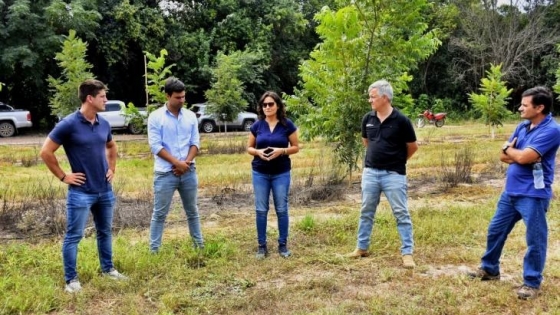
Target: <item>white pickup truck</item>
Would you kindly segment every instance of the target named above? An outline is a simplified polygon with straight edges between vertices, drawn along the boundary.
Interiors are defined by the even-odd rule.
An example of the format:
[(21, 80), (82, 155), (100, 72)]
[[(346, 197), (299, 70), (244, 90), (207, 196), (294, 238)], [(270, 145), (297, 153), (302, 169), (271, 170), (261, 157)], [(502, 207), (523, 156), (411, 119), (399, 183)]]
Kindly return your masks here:
[(0, 102), (0, 137), (10, 137), (16, 134), (18, 129), (23, 128), (28, 128), (32, 127), (31, 115), (29, 111), (19, 109), (15, 109), (9, 105)]
[[(105, 111), (99, 113), (99, 115), (106, 119), (109, 123), (112, 129), (117, 130), (126, 130), (133, 134), (138, 134), (143, 132), (143, 128), (134, 124), (130, 123), (130, 120), (124, 113), (127, 107), (125, 103), (121, 101), (115, 100), (108, 100), (105, 105)], [(137, 108), (141, 115), (147, 118), (147, 113), (144, 108)], [(144, 125), (148, 124), (146, 118), (143, 123)]]

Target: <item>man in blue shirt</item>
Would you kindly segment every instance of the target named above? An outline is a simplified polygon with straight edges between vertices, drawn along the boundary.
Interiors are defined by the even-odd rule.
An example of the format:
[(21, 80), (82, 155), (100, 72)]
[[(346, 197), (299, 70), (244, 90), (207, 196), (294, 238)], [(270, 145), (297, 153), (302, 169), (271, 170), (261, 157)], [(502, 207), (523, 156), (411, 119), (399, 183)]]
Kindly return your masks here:
[(505, 188), (498, 202), (496, 211), (488, 228), (487, 244), (486, 251), (482, 257), (480, 266), (477, 271), (469, 273), (471, 277), (483, 280), (500, 280), (500, 257), (507, 237), (518, 221), (522, 219), (526, 226), (526, 240), (528, 248), (524, 259), (523, 274), (523, 284), (517, 292), (519, 299), (531, 299), (537, 297), (543, 277), (542, 273), (544, 269), (546, 259), (548, 230), (546, 216), (552, 194), (552, 185), (554, 174), (556, 153), (560, 143), (560, 126), (555, 122), (550, 113), (553, 99), (552, 94), (546, 87), (534, 87), (522, 93), (522, 101), (519, 107), (520, 116), (526, 120), (520, 124), (502, 148), (500, 160), (508, 165)]
[[(110, 124), (97, 114), (105, 109), (107, 87), (98, 80), (88, 79), (79, 86), (79, 97), (82, 103), (81, 108), (60, 121), (50, 133), (45, 141), (41, 150), (40, 155), (51, 172), (61, 181), (69, 185), (67, 199), (67, 229), (62, 248), (65, 278), (66, 284), (65, 291), (73, 293), (82, 289), (77, 276), (76, 267), (78, 244), (82, 238), (90, 210), (93, 216), (96, 230), (99, 258), (103, 274), (113, 279), (127, 279), (115, 269), (112, 260), (112, 230), (113, 208), (115, 201), (111, 183), (115, 173), (117, 154), (117, 145), (112, 138)], [(71, 172), (67, 173), (59, 165), (55, 152), (62, 144), (71, 168)]]
[(197, 202), (198, 179), (196, 174), (195, 159), (199, 149), (200, 141), (197, 118), (195, 114), (183, 107), (185, 100), (185, 85), (178, 79), (172, 77), (167, 79), (164, 88), (168, 102), (165, 105), (151, 113), (148, 119), (148, 139), (151, 151), (154, 155), (154, 206), (150, 229), (150, 251), (157, 254), (161, 245), (164, 226), (174, 192), (179, 192), (187, 219), (189, 231), (195, 247), (200, 249), (204, 247), (204, 242), (201, 231)]

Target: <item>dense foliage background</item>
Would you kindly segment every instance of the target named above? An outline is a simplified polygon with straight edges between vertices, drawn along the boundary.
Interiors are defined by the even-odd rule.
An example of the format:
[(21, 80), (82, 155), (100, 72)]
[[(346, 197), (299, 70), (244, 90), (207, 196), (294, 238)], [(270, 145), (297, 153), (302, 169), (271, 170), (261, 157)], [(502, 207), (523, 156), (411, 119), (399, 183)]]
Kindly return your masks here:
[[(405, 79), (409, 92), (416, 101), (410, 111), (429, 106), (461, 116), (477, 115), (468, 101), (468, 94), (476, 91), (491, 64), (502, 65), (503, 78), (513, 93), (507, 109), (514, 110), (524, 89), (540, 83), (551, 87), (555, 84), (559, 58), (556, 46), (560, 41), (560, 4), (556, 1), (506, 1), (484, 0), (442, 0), (422, 1), (421, 18), (402, 15), (398, 21), (391, 20), (388, 5), (378, 1), (256, 0), (172, 1), (140, 0), (0, 0), (0, 81), (6, 84), (0, 92), (0, 101), (32, 111), (35, 128), (49, 129), (55, 121), (48, 103), (54, 92), (49, 88), (48, 76), (59, 78), (62, 71), (54, 57), (62, 51), (62, 43), (72, 29), (87, 45), (86, 59), (93, 66), (90, 71), (99, 79), (107, 83), (110, 89), (109, 97), (142, 106), (146, 104), (144, 52), (156, 55), (163, 49), (167, 50), (166, 64), (176, 64), (171, 71), (189, 86), (187, 102), (191, 104), (205, 100), (205, 92), (211, 88), (219, 54), (245, 53), (244, 67), (252, 68), (240, 72), (244, 91), (243, 96), (250, 108), (254, 108), (255, 101), (265, 89), (293, 95), (302, 85), (300, 71), (304, 61), (312, 59), (310, 54), (325, 40), (318, 35), (317, 26), (323, 23), (317, 14), (328, 8), (333, 12), (354, 5), (362, 15), (362, 22), (383, 21), (384, 27), (368, 26), (360, 29), (377, 30), (370, 35), (383, 40), (392, 27), (402, 38), (417, 36), (407, 31), (422, 29), (424, 33), (436, 37), (440, 43), (428, 57), (416, 58), (414, 50), (405, 51), (416, 65), (408, 67), (411, 81)], [(402, 57), (398, 48), (400, 43), (396, 41), (384, 47), (383, 53)], [(426, 23), (427, 28), (417, 28), (419, 22)]]

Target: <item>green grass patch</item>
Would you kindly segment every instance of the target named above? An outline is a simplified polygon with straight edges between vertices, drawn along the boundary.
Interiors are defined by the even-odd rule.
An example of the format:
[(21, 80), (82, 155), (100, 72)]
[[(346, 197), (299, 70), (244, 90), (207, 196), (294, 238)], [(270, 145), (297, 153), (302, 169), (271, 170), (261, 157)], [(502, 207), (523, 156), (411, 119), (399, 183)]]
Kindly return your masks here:
[[(316, 210), (295, 210), (290, 244), (294, 255), (288, 259), (280, 258), (272, 245), (270, 258), (260, 261), (255, 259), (254, 221), (248, 218), (233, 229), (206, 233), (206, 248), (200, 252), (194, 249), (186, 233), (176, 232), (187, 228), (182, 225), (167, 228), (161, 253), (155, 255), (148, 253), (147, 232), (124, 231), (114, 237), (114, 253), (116, 268), (130, 276), (130, 281), (116, 282), (101, 276), (94, 237), (87, 237), (80, 244), (78, 268), (84, 290), (74, 297), (63, 292), (62, 265), (60, 257), (60, 241), (14, 242), (4, 244), (0, 252), (0, 289), (4, 294), (0, 301), (0, 314), (37, 313), (160, 313), (265, 313), (272, 307), (284, 314), (322, 313), (329, 314), (352, 313), (381, 313), (385, 310), (397, 314), (453, 314), (495, 313), (559, 308), (558, 268), (552, 269), (543, 287), (543, 296), (534, 302), (519, 302), (511, 289), (520, 279), (524, 232), (522, 226), (515, 228), (504, 252), (504, 272), (511, 280), (487, 283), (469, 280), (461, 271), (461, 265), (475, 266), (484, 248), (485, 228), (493, 212), (494, 200), (480, 205), (462, 206), (450, 204), (445, 211), (422, 207), (413, 212), (415, 231), (417, 271), (409, 271), (400, 267), (399, 240), (392, 214), (386, 203), (381, 204), (372, 236), (371, 257), (350, 261), (342, 256), (354, 248), (359, 209), (357, 205)], [(272, 241), (278, 234), (272, 223), (269, 236)], [(558, 215), (554, 214), (549, 220), (557, 223)], [(551, 258), (554, 262), (560, 259), (557, 255)], [(553, 240), (559, 233), (550, 233)]]

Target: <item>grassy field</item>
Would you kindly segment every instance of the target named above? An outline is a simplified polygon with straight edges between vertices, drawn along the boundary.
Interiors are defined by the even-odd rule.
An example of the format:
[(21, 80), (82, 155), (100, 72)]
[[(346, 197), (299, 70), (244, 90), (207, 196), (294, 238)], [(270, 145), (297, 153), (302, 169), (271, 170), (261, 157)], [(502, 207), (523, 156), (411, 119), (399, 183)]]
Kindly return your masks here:
[[(117, 269), (129, 276), (129, 281), (117, 282), (101, 277), (94, 236), (87, 236), (80, 244), (78, 271), (84, 290), (78, 295), (64, 293), (61, 256), (61, 236), (29, 236), (22, 240), (3, 240), (0, 247), (0, 314), (560, 314), (560, 221), (558, 198), (554, 199), (549, 210), (549, 250), (541, 296), (533, 301), (518, 300), (514, 290), (521, 282), (522, 261), (525, 250), (524, 227), (521, 223), (513, 230), (502, 256), (502, 280), (490, 283), (470, 280), (464, 273), (470, 268), (476, 268), (485, 247), (486, 230), (502, 187), (504, 166), (498, 160), (498, 150), (516, 125), (509, 124), (497, 130), (495, 139), (490, 138), (490, 129), (477, 123), (439, 128), (427, 126), (417, 131), (420, 149), (409, 163), (410, 205), (414, 225), (416, 270), (406, 270), (401, 267), (398, 233), (388, 203), (382, 199), (372, 234), (371, 257), (350, 261), (342, 256), (354, 249), (360, 202), (359, 186), (360, 172), (355, 172), (332, 197), (326, 198), (320, 193), (330, 189), (328, 184), (337, 172), (330, 163), (332, 148), (320, 141), (304, 142), (300, 153), (293, 156), (293, 183), (290, 214), (290, 247), (294, 255), (288, 259), (280, 258), (273, 245), (270, 257), (261, 261), (255, 260), (256, 240), (250, 181), (250, 156), (243, 152), (246, 136), (203, 136), (202, 145), (203, 152), (197, 159), (200, 188), (200, 208), (206, 247), (202, 254), (193, 250), (182, 214), (177, 203), (171, 213), (160, 254), (149, 255), (147, 240), (149, 231), (144, 227), (118, 229), (114, 236), (114, 258)], [(35, 157), (39, 148), (31, 146), (0, 146), (0, 203), (19, 204), (48, 195), (64, 200), (64, 188)], [(150, 213), (152, 160), (144, 141), (118, 143), (120, 151), (115, 188), (121, 199), (145, 199), (149, 201), (129, 210)], [(466, 155), (472, 166), (471, 183), (449, 184), (443, 180)], [(272, 246), (277, 235), (275, 215), (272, 210), (269, 217), (269, 238)], [(555, 195), (560, 192), (560, 184), (554, 184)]]

